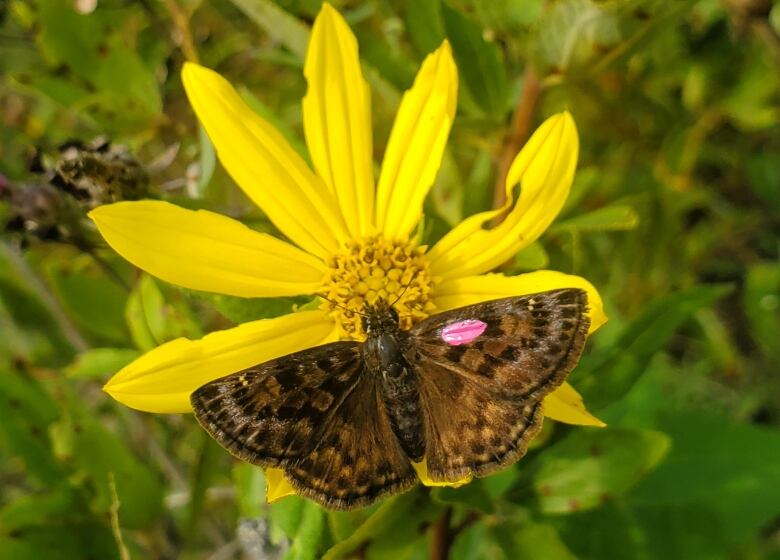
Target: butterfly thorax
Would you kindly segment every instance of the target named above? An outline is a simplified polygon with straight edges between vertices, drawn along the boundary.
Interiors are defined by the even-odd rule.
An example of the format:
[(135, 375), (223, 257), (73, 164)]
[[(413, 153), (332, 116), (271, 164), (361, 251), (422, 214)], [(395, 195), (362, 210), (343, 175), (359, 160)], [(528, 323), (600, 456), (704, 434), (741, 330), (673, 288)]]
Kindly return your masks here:
[(397, 314), (385, 304), (375, 308), (370, 308), (364, 320), (364, 326), (367, 336), (362, 352), (368, 375), (376, 376), (380, 382), (385, 407), (395, 434), (398, 438), (404, 451), (412, 460), (417, 461), (423, 459), (425, 448), (422, 408), (417, 378), (415, 372), (404, 357), (404, 353), (408, 345), (408, 334), (399, 328)]

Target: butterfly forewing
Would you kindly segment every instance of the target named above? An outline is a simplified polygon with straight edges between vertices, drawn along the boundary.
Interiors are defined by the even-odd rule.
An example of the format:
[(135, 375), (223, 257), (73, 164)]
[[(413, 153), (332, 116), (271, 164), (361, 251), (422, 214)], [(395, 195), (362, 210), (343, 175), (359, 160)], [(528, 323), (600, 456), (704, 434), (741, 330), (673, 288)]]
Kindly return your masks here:
[[(562, 289), (526, 296), (501, 299), (473, 305), (432, 316), (415, 326), (410, 333), (410, 347), (405, 356), (418, 374), (421, 398), (424, 405), (426, 432), (426, 454), (429, 476), (435, 480), (453, 480), (472, 471), (479, 475), (487, 474), (520, 458), (541, 424), (541, 399), (561, 384), (579, 359), (589, 327), (586, 292), (578, 289)], [(452, 344), (443, 339), (442, 333), (446, 326), (474, 320), (485, 323), (484, 331), (470, 341), (460, 344)]]
[[(410, 333), (411, 347), (407, 359), (423, 377), (432, 363), (474, 381), (496, 395), (504, 395), (518, 401), (538, 399), (559, 386), (578, 361), (588, 332), (587, 295), (580, 289), (562, 289), (519, 297), (499, 299), (464, 307), (432, 316), (413, 327)], [(448, 325), (469, 320), (477, 320), (486, 324), (484, 331), (470, 342), (452, 345), (442, 339), (442, 330)]]
[(334, 509), (347, 509), (364, 505), (389, 492), (401, 491), (415, 483), (414, 473), (392, 432), (384, 409), (379, 406), (376, 382), (365, 375), (359, 342), (337, 342), (306, 350), (280, 358), (206, 384), (192, 394), (191, 401), (198, 421), (220, 444), (240, 459), (257, 465), (283, 468), (288, 479), (300, 493)]
[(248, 462), (264, 466), (282, 466), (304, 455), (316, 444), (317, 438), (327, 420), (360, 380), (362, 368), (359, 342), (336, 342), (288, 355), (213, 381), (201, 387), (192, 394), (191, 401), (197, 420), (219, 443), (234, 455)]

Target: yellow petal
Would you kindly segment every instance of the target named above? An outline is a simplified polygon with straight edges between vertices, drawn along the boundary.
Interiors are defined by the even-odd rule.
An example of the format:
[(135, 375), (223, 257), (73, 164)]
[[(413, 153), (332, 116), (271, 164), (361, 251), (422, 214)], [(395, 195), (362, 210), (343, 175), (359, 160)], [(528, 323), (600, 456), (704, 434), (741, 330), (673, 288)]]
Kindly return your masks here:
[[(558, 214), (568, 195), (573, 178), (578, 154), (578, 138), (575, 123), (567, 111), (547, 119), (535, 132), (515, 159), (508, 173), (506, 184), (507, 203), (502, 209), (472, 215), (454, 228), (431, 249), (429, 257), (433, 274), (443, 277), (454, 277), (482, 273), (499, 266), (539, 237)], [(482, 229), (487, 223), (511, 207), (513, 190), (520, 184), (520, 196), (511, 211), (499, 225), (491, 229)]]
[(290, 482), (285, 478), (283, 469), (270, 467), (266, 467), (264, 470), (266, 481), (266, 501), (270, 504), (289, 496), (297, 494)]
[(165, 413), (190, 412), (190, 393), (210, 381), (281, 356), (310, 347), (335, 340), (334, 323), (318, 309), (291, 314), (276, 318), (245, 323), (237, 327), (212, 333), (199, 340), (180, 338), (164, 344), (140, 357), (113, 376), (103, 388), (118, 401), (132, 408), (150, 412)]
[(557, 421), (569, 424), (582, 425), (600, 427), (605, 427), (606, 424), (588, 412), (579, 393), (569, 383), (565, 382), (552, 393), (545, 397), (543, 401), (543, 411), (545, 416)]
[(413, 467), (417, 473), (420, 480), (425, 486), (434, 487), (448, 486), (451, 487), (459, 487), (469, 483), (473, 478), (473, 472), (460, 479), (448, 482), (440, 481), (434, 481), (429, 478), (427, 468), (427, 461), (425, 458), (420, 462), (412, 462)]
[(457, 104), (457, 72), (449, 44), (446, 40), (439, 49), (425, 59), (412, 87), (404, 95), (387, 146), (377, 190), (377, 226), (389, 239), (405, 239), (421, 219), (423, 202), (438, 172)]
[(600, 295), (590, 282), (581, 277), (548, 270), (542, 270), (515, 276), (505, 276), (501, 274), (492, 274), (448, 279), (435, 286), (432, 299), (439, 312), (493, 299), (530, 294), (561, 288), (580, 288), (587, 291), (591, 333), (607, 322)]
[(89, 214), (108, 244), (127, 260), (158, 278), (187, 288), (246, 297), (257, 297), (308, 294), (320, 288), (326, 269), (322, 261), (287, 243), (271, 236), (254, 231), (237, 221), (209, 211), (192, 211), (161, 201), (137, 201), (111, 204), (98, 207)]
[(319, 175), (337, 198), (349, 232), (356, 237), (369, 234), (372, 224), (374, 208), (374, 182), (373, 175), (370, 91), (361, 71), (356, 39), (340, 14), (325, 2), (314, 23), (305, 60), (304, 74), (308, 82), (308, 89), (303, 101), (303, 117), (306, 140), (314, 167)]
[(187, 95), (193, 108), (213, 143), (223, 165), (240, 187), (268, 216), (279, 229), (297, 245), (311, 253), (324, 258), (332, 254), (347, 237), (335, 199), (276, 129), (251, 110), (229, 83), (217, 73), (188, 61), (183, 68), (182, 77)]

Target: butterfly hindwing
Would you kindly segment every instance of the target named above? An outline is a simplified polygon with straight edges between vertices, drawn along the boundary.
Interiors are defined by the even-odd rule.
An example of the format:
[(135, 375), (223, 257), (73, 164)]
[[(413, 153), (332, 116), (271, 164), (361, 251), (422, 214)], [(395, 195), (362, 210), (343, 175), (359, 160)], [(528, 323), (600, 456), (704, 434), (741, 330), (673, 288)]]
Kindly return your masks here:
[(287, 477), (300, 494), (310, 498), (331, 509), (350, 509), (367, 505), (384, 495), (401, 492), (416, 484), (417, 477), (392, 430), (386, 411), (381, 402), (379, 386), (375, 378), (366, 377), (352, 391), (329, 421), (315, 447), (305, 457), (286, 468)]
[(484, 476), (511, 464), (525, 454), (528, 444), (541, 428), (542, 422), (541, 403), (537, 401), (517, 402), (510, 399), (497, 398), (473, 380), (455, 375), (438, 365), (431, 365), (420, 378), (420, 392), (422, 397), (425, 420), (426, 455), (428, 477), (437, 482), (456, 481), (469, 475)]
[(198, 421), (219, 443), (237, 457), (252, 464), (284, 468), (288, 479), (300, 493), (332, 509), (348, 509), (364, 505), (387, 493), (401, 491), (415, 484), (414, 472), (391, 431), (384, 408), (379, 406), (377, 383), (365, 375), (360, 342), (336, 342), (295, 353), (211, 382), (196, 390), (190, 398)]
[[(421, 322), (410, 331), (410, 346), (405, 358), (417, 371), (426, 424), (426, 456), (429, 476), (436, 481), (454, 480), (473, 472), (478, 475), (486, 475), (517, 460), (525, 453), (528, 443), (542, 426), (541, 400), (561, 384), (578, 361), (588, 332), (587, 295), (580, 289), (564, 289), (490, 301), (435, 315)], [(485, 323), (484, 331), (470, 341), (460, 344), (452, 344), (445, 341), (441, 333), (447, 326), (473, 320)]]

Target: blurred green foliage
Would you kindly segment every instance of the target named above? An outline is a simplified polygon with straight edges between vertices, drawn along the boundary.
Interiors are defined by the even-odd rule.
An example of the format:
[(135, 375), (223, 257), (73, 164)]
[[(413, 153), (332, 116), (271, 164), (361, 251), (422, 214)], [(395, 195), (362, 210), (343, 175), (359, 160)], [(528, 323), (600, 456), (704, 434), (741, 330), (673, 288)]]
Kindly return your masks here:
[[(585, 276), (600, 289), (611, 321), (595, 336), (572, 381), (609, 428), (600, 431), (549, 424), (536, 446), (517, 466), (458, 489), (417, 489), (362, 511), (335, 514), (294, 496), (267, 507), (262, 471), (233, 461), (186, 416), (150, 416), (123, 408), (99, 390), (109, 375), (144, 351), (178, 336), (192, 337), (242, 321), (281, 314), (306, 300), (246, 300), (188, 292), (141, 275), (98, 243), (78, 207), (69, 209), (75, 221), (32, 231), (23, 223), (2, 236), (0, 263), (0, 559), (221, 558), (423, 558), (444, 545), (452, 559), (780, 558), (780, 243), (780, 2), (767, 0), (539, 0), (478, 2), (469, 0), (335, 1), (360, 41), (365, 73), (372, 86), (376, 160), (380, 160), (396, 108), (423, 57), (446, 37), (452, 44), (461, 77), (458, 112), (441, 172), (426, 206), (426, 236), (434, 239), (463, 217), (490, 207), (502, 158), (517, 142), (516, 111), (529, 110), (535, 121), (564, 107), (573, 113), (582, 139), (578, 174), (566, 208), (545, 236), (506, 266), (512, 272), (548, 267)], [(267, 232), (274, 228), (238, 191), (220, 167), (183, 94), (178, 69), (192, 56), (227, 76), (251, 104), (303, 153), (300, 101), (305, 89), (301, 63), (319, 0), (96, 0), (0, 1), (0, 191), (44, 181), (28, 169), (36, 147), (51, 157), (62, 142), (105, 135), (129, 148), (149, 170), (153, 196), (229, 214)], [(12, 224), (16, 207), (6, 201), (0, 219)]]

